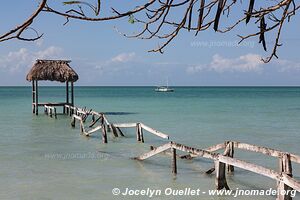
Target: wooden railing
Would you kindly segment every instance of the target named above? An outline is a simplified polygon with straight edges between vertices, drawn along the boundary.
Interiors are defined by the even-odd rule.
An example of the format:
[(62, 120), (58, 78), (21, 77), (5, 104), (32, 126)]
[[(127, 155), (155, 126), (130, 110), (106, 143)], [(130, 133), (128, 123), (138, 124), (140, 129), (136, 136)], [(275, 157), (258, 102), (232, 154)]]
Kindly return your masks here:
[[(144, 160), (164, 152), (171, 150), (172, 162), (172, 172), (176, 174), (177, 172), (177, 159), (176, 150), (178, 150), (189, 154), (191, 158), (196, 157), (201, 157), (213, 160), (215, 164), (214, 163), (214, 168), (210, 169), (205, 173), (212, 173), (214, 170), (216, 174), (216, 189), (220, 190), (224, 188), (229, 189), (226, 179), (226, 168), (228, 172), (233, 172), (234, 168), (232, 167), (236, 167), (262, 175), (278, 181), (278, 200), (285, 199), (291, 199), (287, 192), (281, 192), (279, 191), (295, 190), (300, 192), (300, 182), (292, 177), (292, 162), (300, 163), (300, 156), (293, 154), (276, 150), (269, 148), (243, 143), (233, 141), (229, 141), (222, 144), (215, 145), (206, 149), (200, 149), (191, 147), (174, 142), (170, 142), (156, 148), (152, 148), (152, 150), (135, 158), (137, 160)], [(258, 165), (234, 158), (233, 157), (234, 148), (255, 152), (279, 158), (279, 172), (272, 169), (269, 169)], [(226, 148), (223, 154), (213, 152)]]
[(52, 118), (53, 116), (53, 114), (56, 119), (57, 117), (56, 107), (52, 106), (44, 105), (44, 110), (45, 114), (46, 114)]
[[(279, 191), (288, 191), (295, 190), (300, 192), (300, 182), (293, 177), (292, 170), (292, 162), (299, 164), (300, 162), (300, 156), (298, 155), (269, 148), (235, 141), (226, 141), (226, 142), (209, 147), (205, 149), (200, 149), (184, 145), (174, 142), (169, 142), (158, 147), (151, 146), (151, 151), (148, 152), (134, 158), (140, 161), (148, 159), (161, 153), (164, 153), (172, 157), (172, 172), (177, 175), (177, 158), (182, 159), (192, 159), (196, 157), (203, 157), (214, 161), (214, 166), (206, 171), (207, 174), (216, 173), (215, 180), (216, 189), (220, 190), (229, 188), (226, 178), (226, 172), (230, 173), (234, 172), (234, 167), (236, 167), (268, 177), (278, 182), (277, 186), (278, 194), (277, 200), (290, 200), (291, 198), (290, 193), (286, 192), (284, 193)], [(144, 143), (144, 131), (164, 139), (169, 139), (168, 135), (139, 122), (131, 123), (110, 123), (104, 113), (100, 113), (92, 110), (93, 109), (80, 108), (69, 105), (65, 105), (65, 112), (72, 117), (71, 126), (75, 127), (76, 120), (79, 121), (81, 133), (86, 136), (89, 136), (97, 131), (101, 131), (103, 143), (107, 143), (107, 132), (111, 132), (114, 137), (125, 136), (121, 129), (128, 128), (133, 128), (135, 129), (137, 141)], [(263, 154), (269, 156), (275, 157), (279, 159), (279, 171), (238, 159), (234, 157), (235, 149), (238, 149)], [(52, 117), (53, 113), (56, 118), (56, 110), (54, 106), (45, 105), (45, 112)], [(87, 120), (91, 115), (91, 121), (87, 128), (85, 124)], [(176, 150), (187, 153), (182, 155), (176, 153)], [(216, 153), (222, 149), (223, 153)]]

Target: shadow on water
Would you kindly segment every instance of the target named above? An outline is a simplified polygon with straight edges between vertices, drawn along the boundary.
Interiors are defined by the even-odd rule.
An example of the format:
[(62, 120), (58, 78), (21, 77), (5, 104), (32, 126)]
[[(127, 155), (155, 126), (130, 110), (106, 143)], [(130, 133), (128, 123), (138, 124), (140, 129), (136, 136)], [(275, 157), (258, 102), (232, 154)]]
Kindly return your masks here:
[(139, 113), (133, 112), (104, 112), (105, 115), (130, 115), (137, 114)]

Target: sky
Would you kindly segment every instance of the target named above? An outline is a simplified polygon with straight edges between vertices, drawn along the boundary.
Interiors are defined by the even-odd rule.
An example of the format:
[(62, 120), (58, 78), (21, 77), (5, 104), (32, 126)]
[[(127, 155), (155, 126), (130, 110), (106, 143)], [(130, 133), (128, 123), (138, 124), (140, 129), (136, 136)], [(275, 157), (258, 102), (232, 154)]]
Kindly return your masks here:
[[(116, 29), (125, 33), (140, 30), (138, 24), (130, 24), (126, 19), (107, 22), (86, 22), (71, 20), (67, 25), (63, 26), (65, 19), (50, 13), (42, 13), (34, 22), (32, 27), (45, 35), (41, 39), (35, 42), (28, 42), (13, 40), (0, 43), (0, 86), (31, 86), (25, 79), (26, 75), (36, 59), (67, 59), (72, 60), (71, 65), (79, 75), (79, 79), (76, 85), (109, 86), (153, 86), (166, 84), (168, 78), (169, 85), (180, 86), (300, 86), (300, 63), (299, 48), (300, 42), (299, 15), (294, 16), (290, 23), (286, 23), (281, 38), (283, 45), (278, 51), (279, 59), (275, 59), (266, 65), (261, 61), (261, 57), (267, 57), (271, 52), (271, 42), (275, 40), (272, 34), (267, 34), (269, 52), (264, 52), (257, 38), (250, 39), (239, 45), (237, 34), (243, 34), (247, 31), (256, 31), (257, 25), (247, 25), (243, 24), (233, 31), (227, 34), (216, 33), (210, 30), (201, 33), (196, 36), (186, 31), (181, 32), (175, 40), (168, 45), (163, 54), (147, 52), (159, 44), (157, 40), (146, 40), (130, 39), (121, 35)], [(28, 17), (37, 6), (37, 0), (12, 0), (1, 3), (0, 14), (1, 19), (7, 19), (0, 21), (0, 34), (14, 27)], [(125, 10), (133, 7), (133, 2), (112, 0), (110, 5)], [(49, 1), (61, 8), (62, 1)], [(230, 19), (223, 17), (220, 22), (231, 23)], [(237, 7), (233, 14), (240, 13), (243, 7)], [(52, 85), (52, 82), (45, 82), (44, 85)], [(180, 10), (173, 14), (180, 15)]]

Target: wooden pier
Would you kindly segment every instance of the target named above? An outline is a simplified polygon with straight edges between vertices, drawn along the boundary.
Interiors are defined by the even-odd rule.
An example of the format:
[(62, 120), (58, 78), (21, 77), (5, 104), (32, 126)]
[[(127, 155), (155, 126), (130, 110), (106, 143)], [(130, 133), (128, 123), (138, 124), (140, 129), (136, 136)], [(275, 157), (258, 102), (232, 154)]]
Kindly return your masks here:
[[(295, 190), (300, 192), (300, 182), (293, 177), (292, 168), (292, 163), (300, 164), (300, 156), (298, 155), (269, 148), (245, 143), (234, 141), (227, 141), (223, 143), (217, 144), (204, 149), (189, 146), (170, 141), (158, 147), (151, 146), (151, 151), (135, 157), (134, 160), (141, 161), (148, 159), (154, 156), (158, 156), (162, 153), (171, 157), (171, 171), (175, 176), (178, 172), (177, 164), (178, 160), (191, 159), (198, 157), (209, 159), (214, 162), (214, 166), (206, 171), (207, 174), (215, 173), (215, 188), (218, 190), (224, 189), (229, 190), (230, 188), (226, 178), (226, 174), (229, 173), (233, 174), (235, 167), (255, 173), (272, 179), (277, 181), (277, 187), (278, 193), (277, 200), (292, 200), (291, 193), (286, 192), (285, 195), (279, 191), (288, 191)], [(107, 132), (111, 132), (113, 137), (125, 136), (121, 129), (133, 129), (136, 135), (137, 142), (145, 143), (144, 135), (144, 131), (163, 139), (169, 140), (169, 135), (166, 134), (152, 128), (140, 122), (132, 123), (110, 123), (104, 113), (100, 113), (92, 110), (93, 109), (79, 108), (74, 106), (66, 105), (65, 106), (66, 113), (72, 117), (71, 124), (74, 128), (77, 120), (80, 125), (80, 131), (83, 135), (88, 136), (97, 132), (98, 131), (102, 136), (102, 143), (108, 143), (107, 136)], [(245, 161), (233, 157), (236, 150), (243, 150), (261, 154), (277, 158), (279, 163), (278, 170), (271, 169)], [(181, 155), (177, 152), (182, 152), (186, 154)], [(217, 151), (223, 151), (223, 153), (217, 153)], [(88, 119), (92, 120), (87, 124)]]
[[(171, 141), (157, 147), (152, 146), (150, 151), (141, 155), (134, 157), (134, 160), (141, 161), (148, 159), (154, 156), (158, 156), (162, 153), (171, 157), (171, 170), (174, 175), (178, 174), (177, 160), (192, 159), (198, 157), (209, 159), (214, 162), (214, 166), (207, 170), (206, 173), (209, 174), (215, 173), (215, 187), (218, 191), (224, 189), (229, 190), (230, 188), (226, 178), (227, 173), (233, 173), (235, 167), (255, 173), (272, 179), (277, 181), (277, 189), (278, 193), (277, 200), (292, 200), (291, 191), (294, 190), (300, 192), (300, 182), (293, 177), (292, 167), (292, 163), (300, 164), (300, 156), (298, 155), (269, 148), (235, 141), (227, 141), (223, 143), (217, 144), (204, 149), (188, 146)], [(149, 133), (162, 139), (169, 140), (169, 135), (166, 134), (152, 128), (140, 122), (128, 123), (110, 123), (104, 113), (97, 112), (91, 109), (81, 108), (67, 104), (64, 104), (64, 110), (65, 114), (71, 117), (71, 125), (74, 129), (77, 120), (79, 122), (80, 132), (84, 136), (88, 137), (92, 134), (100, 133), (102, 137), (102, 142), (106, 144), (108, 141), (107, 133), (111, 132), (112, 136), (115, 137), (124, 136), (122, 129), (133, 129), (136, 135), (137, 142), (145, 143), (144, 132)], [(277, 158), (279, 163), (278, 170), (271, 169), (258, 165), (235, 158), (233, 153), (237, 150), (243, 150), (257, 153)], [(54, 105), (44, 105), (45, 112), (48, 116), (57, 118), (56, 109)], [(183, 156), (177, 152), (184, 152)], [(223, 151), (223, 153), (217, 153), (217, 151)], [(280, 191), (286, 191), (284, 193)]]

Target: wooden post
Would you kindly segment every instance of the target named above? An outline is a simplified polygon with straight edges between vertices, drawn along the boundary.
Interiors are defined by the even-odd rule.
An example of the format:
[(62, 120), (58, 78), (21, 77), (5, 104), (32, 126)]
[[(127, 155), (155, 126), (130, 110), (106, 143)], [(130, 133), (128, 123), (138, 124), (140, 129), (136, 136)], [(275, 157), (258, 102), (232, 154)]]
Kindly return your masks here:
[(143, 130), (141, 124), (139, 124), (139, 128), (140, 140), (143, 144), (144, 142)]
[(112, 124), (111, 125), (111, 129), (114, 136), (114, 137), (118, 137), (118, 135), (116, 127)]
[(102, 126), (102, 141), (103, 143), (107, 143), (107, 134), (106, 129), (104, 123)]
[(227, 190), (231, 189), (228, 186), (226, 179), (226, 164), (219, 161), (215, 161), (215, 166), (216, 176), (215, 181), (216, 189), (219, 190), (223, 189), (224, 187)]
[[(65, 104), (68, 105), (68, 97), (69, 93), (68, 86), (68, 84), (69, 86), (68, 81), (66, 81), (66, 100)], [(66, 108), (67, 107), (63, 106), (63, 113), (66, 114), (67, 112), (66, 113)]]
[(66, 85), (66, 102), (68, 105), (69, 101), (69, 83), (67, 80)]
[(69, 116), (72, 116), (72, 114), (75, 114), (73, 110), (75, 110), (73, 108), (69, 108)]
[(117, 130), (122, 137), (124, 137), (124, 135), (122, 131), (119, 127), (116, 127)]
[(75, 127), (75, 123), (76, 121), (75, 117), (72, 117), (71, 126), (74, 127)]
[[(280, 173), (284, 173), (289, 176), (292, 177), (293, 177), (292, 172), (292, 166), (290, 156), (290, 154), (283, 153), (279, 160), (279, 167)], [(283, 182), (279, 181), (277, 185), (277, 189), (278, 193), (277, 200), (292, 200), (292, 198), (290, 194), (293, 189), (290, 187), (284, 184)]]
[(32, 80), (32, 112), (35, 113), (35, 91), (36, 93), (35, 88), (35, 82), (36, 81)]
[(80, 121), (80, 132), (83, 133), (84, 133), (84, 129), (82, 121)]
[(38, 115), (38, 80), (36, 80), (35, 83), (35, 114)]
[(71, 85), (71, 105), (74, 106), (74, 85), (72, 80)]
[(111, 132), (111, 125), (107, 124), (107, 132)]
[[(224, 156), (227, 156), (233, 158), (234, 154), (234, 145), (232, 141), (226, 141), (225, 144), (225, 151), (226, 155)], [(227, 165), (227, 172), (229, 173), (233, 173), (234, 171), (234, 166), (230, 165)]]
[(54, 107), (54, 114), (56, 120), (57, 118), (57, 116), (56, 107)]
[(141, 141), (140, 134), (140, 127), (141, 127), (140, 123), (137, 123), (136, 126), (136, 133), (137, 141)]
[(177, 164), (176, 149), (175, 148), (171, 148), (172, 154), (172, 166), (171, 164), (172, 168), (172, 172), (173, 174), (177, 174)]

